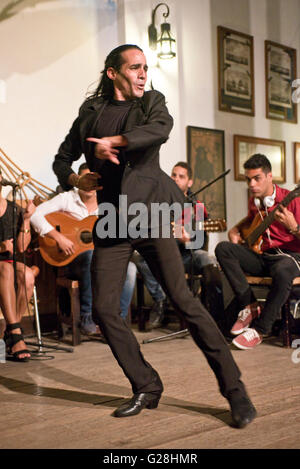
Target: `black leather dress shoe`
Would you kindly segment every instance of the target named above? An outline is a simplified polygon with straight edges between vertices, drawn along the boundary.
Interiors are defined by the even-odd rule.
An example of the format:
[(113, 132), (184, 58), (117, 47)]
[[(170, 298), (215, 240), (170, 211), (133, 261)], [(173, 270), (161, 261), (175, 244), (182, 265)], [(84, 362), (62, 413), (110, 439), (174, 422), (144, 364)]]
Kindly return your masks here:
[(152, 409), (157, 408), (161, 395), (162, 394), (146, 393), (137, 393), (139, 394), (134, 394), (130, 401), (116, 409), (113, 414), (116, 417), (127, 417), (139, 414), (144, 408)]
[(251, 402), (247, 395), (236, 395), (234, 394), (228, 398), (229, 403), (231, 408), (232, 419), (234, 424), (237, 428), (243, 428), (247, 425), (256, 417), (257, 413), (255, 408)]
[(165, 316), (165, 309), (166, 307), (165, 300), (163, 300), (155, 302), (151, 310), (149, 320), (149, 325), (150, 329), (158, 328), (162, 326), (164, 322)]

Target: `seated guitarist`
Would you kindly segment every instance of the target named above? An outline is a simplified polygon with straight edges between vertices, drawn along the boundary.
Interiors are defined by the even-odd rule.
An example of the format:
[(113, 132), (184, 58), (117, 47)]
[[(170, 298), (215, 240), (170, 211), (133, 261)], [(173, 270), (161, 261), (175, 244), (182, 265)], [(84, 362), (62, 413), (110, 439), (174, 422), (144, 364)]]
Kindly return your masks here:
[[(186, 273), (198, 275), (200, 273), (203, 277), (201, 293), (201, 300), (217, 322), (221, 319), (220, 315), (223, 311), (223, 303), (222, 284), (219, 270), (216, 265), (216, 259), (207, 253), (208, 237), (206, 231), (204, 234), (204, 245), (202, 249), (196, 249), (192, 250), (185, 247), (185, 242), (189, 241), (189, 236), (178, 239), (179, 247)], [(143, 278), (146, 286), (154, 301), (150, 314), (150, 328), (160, 328), (164, 321), (166, 295), (159, 283), (154, 277), (147, 263), (141, 256), (137, 254), (135, 260), (138, 269)], [(190, 195), (190, 188), (193, 184), (193, 180), (192, 169), (188, 163), (180, 161), (176, 163), (172, 170), (171, 177), (186, 196)], [(204, 218), (207, 219), (208, 215), (204, 206)]]
[[(234, 292), (241, 308), (237, 319), (230, 332), (237, 336), (233, 341), (234, 345), (240, 349), (251, 349), (261, 343), (264, 335), (270, 334), (272, 327), (280, 312), (282, 306), (288, 298), (294, 277), (300, 276), (300, 199), (295, 196), (292, 200), (292, 193), (274, 184), (272, 180), (272, 167), (265, 155), (255, 154), (244, 163), (245, 176), (251, 195), (247, 217), (228, 232), (230, 242), (222, 242), (217, 245), (215, 252), (218, 260)], [(261, 252), (255, 252), (244, 244), (240, 244), (242, 241), (241, 230), (246, 221), (250, 226), (256, 216), (263, 218), (267, 214), (272, 222), (262, 234)], [(272, 284), (262, 312), (246, 280), (245, 273), (255, 276), (272, 276)], [(289, 193), (290, 204), (284, 200)]]
[[(98, 207), (96, 195), (96, 191), (85, 191), (75, 188), (67, 192), (62, 192), (50, 200), (45, 202), (38, 206), (34, 214), (31, 218), (31, 224), (40, 236), (47, 236), (55, 240), (59, 248), (67, 255), (71, 256), (74, 252), (74, 243), (57, 230), (46, 220), (45, 216), (50, 213), (62, 211), (80, 220), (92, 215), (97, 215)], [(79, 281), (80, 302), (81, 332), (87, 335), (93, 335), (99, 332), (98, 328), (92, 318), (92, 296), (90, 266), (92, 258), (93, 250), (89, 249), (81, 253), (71, 262), (66, 266), (68, 278)], [(122, 317), (126, 317), (131, 300), (135, 284), (136, 270), (134, 263), (130, 262), (128, 267), (126, 280), (124, 286), (122, 295), (120, 308)], [(79, 168), (78, 172), (79, 176), (90, 172), (86, 163), (83, 163)]]

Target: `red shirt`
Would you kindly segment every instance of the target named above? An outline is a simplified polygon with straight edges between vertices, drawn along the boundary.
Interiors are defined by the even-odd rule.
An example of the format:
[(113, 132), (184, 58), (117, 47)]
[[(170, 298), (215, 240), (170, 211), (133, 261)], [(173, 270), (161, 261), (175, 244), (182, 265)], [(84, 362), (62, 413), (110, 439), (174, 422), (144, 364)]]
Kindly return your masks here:
[[(260, 250), (265, 251), (274, 248), (282, 248), (282, 249), (294, 252), (300, 252), (300, 240), (292, 234), (278, 221), (274, 221), (269, 227), (270, 240), (266, 231), (262, 234), (263, 240)], [(287, 209), (293, 213), (297, 223), (300, 224), (300, 201), (299, 197), (296, 197), (288, 204)], [(276, 185), (276, 196), (274, 206), (267, 209), (269, 214), (287, 195), (290, 191)], [(248, 211), (248, 217), (250, 221), (253, 220), (258, 211), (254, 203), (254, 197), (249, 198)]]

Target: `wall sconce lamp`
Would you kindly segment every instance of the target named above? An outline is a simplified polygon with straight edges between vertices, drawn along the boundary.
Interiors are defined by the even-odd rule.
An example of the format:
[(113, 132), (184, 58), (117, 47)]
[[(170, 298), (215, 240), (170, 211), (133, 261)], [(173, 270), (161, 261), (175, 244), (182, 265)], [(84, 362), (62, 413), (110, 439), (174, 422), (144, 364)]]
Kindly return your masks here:
[[(149, 47), (153, 50), (157, 50), (158, 45), (159, 49), (157, 56), (162, 59), (169, 59), (175, 57), (174, 47), (176, 42), (171, 36), (170, 31), (171, 27), (169, 22), (167, 24), (166, 19), (169, 15), (169, 6), (165, 3), (159, 3), (152, 12), (152, 24), (148, 27)], [(157, 30), (155, 26), (155, 16), (157, 10), (160, 6), (164, 6), (167, 8), (167, 12), (163, 13), (164, 19), (165, 17), (165, 22), (161, 24), (161, 35), (159, 39), (157, 39)]]

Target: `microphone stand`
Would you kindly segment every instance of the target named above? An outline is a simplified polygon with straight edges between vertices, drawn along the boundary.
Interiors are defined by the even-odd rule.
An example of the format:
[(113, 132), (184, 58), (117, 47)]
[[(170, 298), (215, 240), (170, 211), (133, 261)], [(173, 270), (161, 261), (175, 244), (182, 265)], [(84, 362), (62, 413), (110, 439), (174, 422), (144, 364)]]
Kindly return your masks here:
[(18, 287), (17, 283), (16, 266), (16, 214), (17, 210), (16, 201), (16, 192), (17, 186), (13, 184), (12, 188), (13, 204), (13, 214), (12, 218), (13, 230), (13, 260), (14, 280), (14, 285), (16, 297), (17, 297), (17, 293)]
[[(216, 182), (220, 179), (225, 177), (231, 170), (229, 169), (222, 173), (214, 179), (198, 190), (197, 191), (186, 196), (186, 199), (192, 203), (192, 217), (195, 216), (194, 211), (194, 206), (197, 202), (195, 202), (195, 196)], [(143, 344), (151, 343), (170, 338), (174, 338), (180, 335), (184, 334), (184, 338), (189, 332), (188, 328), (185, 328), (176, 332), (167, 334), (147, 340), (143, 340)], [(191, 250), (191, 256), (192, 260), (191, 265), (191, 285), (190, 287), (195, 297), (197, 293), (194, 293), (194, 273), (193, 250)]]

